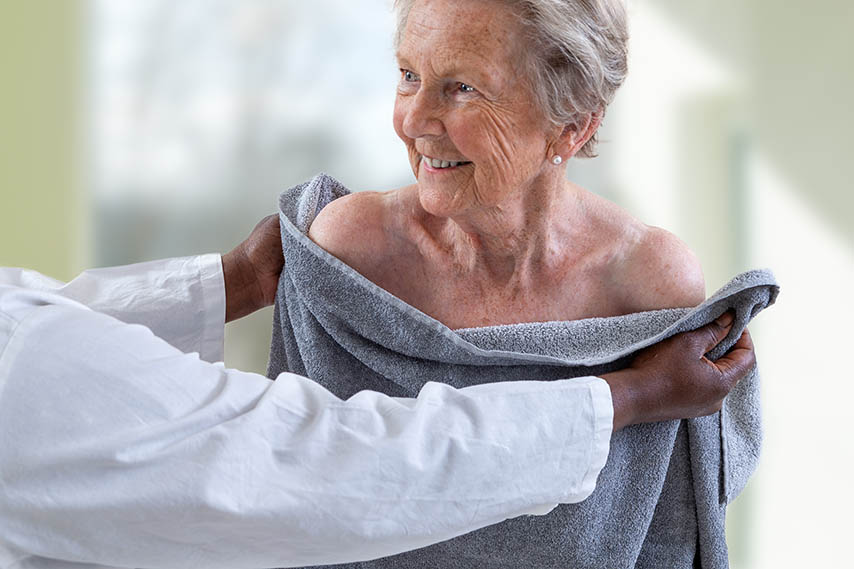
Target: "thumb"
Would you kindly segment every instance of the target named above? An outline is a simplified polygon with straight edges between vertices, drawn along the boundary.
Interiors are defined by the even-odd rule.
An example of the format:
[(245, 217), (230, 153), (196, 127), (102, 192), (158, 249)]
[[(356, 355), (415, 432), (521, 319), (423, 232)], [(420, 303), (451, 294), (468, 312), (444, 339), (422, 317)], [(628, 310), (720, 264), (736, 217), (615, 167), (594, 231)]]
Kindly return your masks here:
[(703, 354), (707, 353), (720, 343), (727, 335), (734, 321), (734, 316), (732, 312), (728, 310), (714, 321), (701, 328), (698, 329), (699, 339)]
[(726, 354), (714, 363), (722, 373), (733, 385), (747, 375), (756, 365), (756, 360), (752, 340), (750, 336), (749, 331), (745, 329), (738, 341)]

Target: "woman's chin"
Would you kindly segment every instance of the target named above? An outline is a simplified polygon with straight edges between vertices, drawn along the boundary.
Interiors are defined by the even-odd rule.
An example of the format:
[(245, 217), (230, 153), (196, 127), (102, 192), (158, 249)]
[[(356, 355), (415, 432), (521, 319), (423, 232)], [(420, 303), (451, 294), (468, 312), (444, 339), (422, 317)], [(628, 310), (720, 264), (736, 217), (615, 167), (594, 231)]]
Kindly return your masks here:
[(419, 176), (418, 185), (418, 197), (421, 207), (428, 213), (434, 216), (441, 217), (450, 217), (459, 214), (467, 209), (460, 197), (458, 188), (448, 187), (444, 184), (437, 184), (431, 181), (423, 180)]

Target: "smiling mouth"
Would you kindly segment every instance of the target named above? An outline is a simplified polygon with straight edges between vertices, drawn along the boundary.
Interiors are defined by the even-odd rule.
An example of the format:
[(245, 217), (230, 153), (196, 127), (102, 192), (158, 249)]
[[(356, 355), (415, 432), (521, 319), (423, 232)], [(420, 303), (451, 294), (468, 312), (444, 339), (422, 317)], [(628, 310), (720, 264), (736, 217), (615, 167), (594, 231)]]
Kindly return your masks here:
[(443, 169), (452, 168), (463, 165), (470, 164), (470, 161), (454, 161), (444, 160), (437, 158), (433, 158), (422, 155), (420, 160), (433, 169)]

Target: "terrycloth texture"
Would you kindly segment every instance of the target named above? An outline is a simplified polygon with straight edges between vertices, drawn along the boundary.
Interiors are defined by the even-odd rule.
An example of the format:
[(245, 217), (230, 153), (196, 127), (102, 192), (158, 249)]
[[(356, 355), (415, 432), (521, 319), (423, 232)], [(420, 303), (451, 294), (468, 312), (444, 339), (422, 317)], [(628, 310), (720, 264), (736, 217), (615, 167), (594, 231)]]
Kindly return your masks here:
[[(738, 314), (729, 336), (708, 355), (716, 359), (732, 346), (750, 319), (775, 300), (778, 290), (771, 272), (757, 270), (739, 275), (697, 308), (659, 310), (614, 317), (558, 322), (516, 324), (454, 331), (378, 287), (309, 240), (305, 234), (318, 212), (329, 202), (350, 192), (332, 178), (323, 175), (283, 193), (279, 200), (285, 267), (280, 281), (275, 315), (269, 377), (287, 370), (309, 376), (344, 399), (365, 388), (397, 396), (415, 396), (427, 381), (442, 381), (457, 387), (508, 380), (545, 380), (602, 374), (625, 366), (635, 352), (675, 334), (703, 326), (731, 308)], [(389, 558), (338, 567), (393, 568), (632, 568), (692, 568), (696, 556), (704, 569), (728, 567), (724, 529), (725, 505), (741, 491), (757, 464), (760, 442), (758, 375), (755, 371), (728, 396), (722, 413), (699, 419), (632, 426), (614, 434), (607, 464), (601, 472), (594, 493), (580, 504), (561, 505), (546, 516), (522, 516), (427, 548)]]

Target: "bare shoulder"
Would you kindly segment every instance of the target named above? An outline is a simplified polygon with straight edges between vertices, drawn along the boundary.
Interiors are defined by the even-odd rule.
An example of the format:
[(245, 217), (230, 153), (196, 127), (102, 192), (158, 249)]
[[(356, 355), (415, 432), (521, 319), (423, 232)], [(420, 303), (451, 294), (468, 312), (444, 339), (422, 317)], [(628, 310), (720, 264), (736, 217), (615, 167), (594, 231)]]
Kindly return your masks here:
[(363, 268), (377, 257), (377, 252), (381, 252), (384, 244), (387, 193), (366, 191), (353, 193), (334, 200), (323, 208), (309, 227), (308, 236), (321, 247), (330, 253), (358, 270)]
[(673, 234), (661, 228), (640, 224), (636, 237), (621, 266), (619, 280), (624, 287), (632, 292), (627, 298), (630, 311), (637, 311), (696, 306), (705, 299), (705, 283), (703, 273), (698, 258), (688, 246)]
[(621, 313), (628, 313), (666, 308), (691, 307), (698, 305), (705, 299), (705, 282), (698, 258), (688, 246), (673, 234), (663, 229), (645, 224), (616, 204), (586, 190), (581, 194), (590, 225), (589, 234), (597, 236), (600, 249), (596, 257), (603, 272), (598, 275), (613, 309)]

